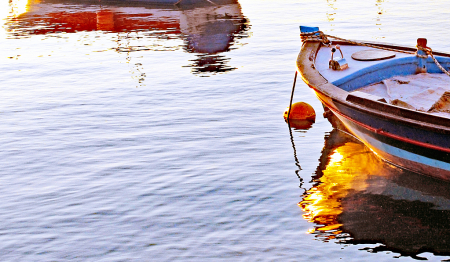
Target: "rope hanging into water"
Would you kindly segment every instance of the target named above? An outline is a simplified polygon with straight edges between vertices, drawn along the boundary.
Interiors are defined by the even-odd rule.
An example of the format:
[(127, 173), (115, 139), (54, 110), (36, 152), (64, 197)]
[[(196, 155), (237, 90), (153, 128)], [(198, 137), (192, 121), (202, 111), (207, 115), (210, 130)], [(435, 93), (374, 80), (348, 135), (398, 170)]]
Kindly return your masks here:
[(331, 46), (331, 41), (327, 38), (330, 38), (350, 43), (356, 45), (363, 46), (390, 51), (398, 52), (402, 53), (415, 55), (421, 58), (426, 58), (430, 56), (441, 71), (445, 73), (446, 75), (450, 76), (450, 72), (449, 72), (443, 67), (439, 63), (432, 53), (432, 49), (428, 47), (417, 46), (418, 50), (424, 51), (427, 55), (421, 55), (416, 52), (401, 50), (393, 48), (379, 46), (350, 40), (338, 37), (325, 34), (321, 31), (317, 31), (311, 32), (306, 33), (302, 32), (300, 35), (302, 42), (313, 41), (317, 41), (321, 42), (326, 46)]

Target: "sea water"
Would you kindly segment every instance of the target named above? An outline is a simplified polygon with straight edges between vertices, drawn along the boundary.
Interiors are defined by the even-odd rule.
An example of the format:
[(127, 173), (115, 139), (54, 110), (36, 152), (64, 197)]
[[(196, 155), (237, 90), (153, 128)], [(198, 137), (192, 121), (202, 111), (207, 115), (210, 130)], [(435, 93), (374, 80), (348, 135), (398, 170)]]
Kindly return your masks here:
[(446, 260), (450, 252), (450, 184), (407, 172), (384, 162), (353, 138), (335, 130), (323, 114), (322, 106), (308, 87), (298, 77), (293, 100), (310, 103), (316, 110), (316, 122), (309, 128), (289, 129), (282, 114), (289, 103), (296, 68), (295, 61), (301, 45), (298, 25), (317, 26), (326, 33), (346, 38), (386, 42), (414, 46), (417, 37), (425, 37), (433, 50), (450, 51), (448, 2), (439, 0), (421, 1), (262, 0), (245, 0), (225, 5), (206, 0), (196, 6), (164, 6), (132, 1), (22, 0), (3, 0), (1, 4), (0, 59), (0, 261), (379, 261)]

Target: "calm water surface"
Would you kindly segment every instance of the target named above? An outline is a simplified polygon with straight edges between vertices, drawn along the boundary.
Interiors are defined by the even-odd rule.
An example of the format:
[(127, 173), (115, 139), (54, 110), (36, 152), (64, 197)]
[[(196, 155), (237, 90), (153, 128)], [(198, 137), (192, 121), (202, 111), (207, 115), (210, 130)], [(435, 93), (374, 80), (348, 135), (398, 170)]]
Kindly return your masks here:
[(1, 91), (0, 117), (0, 261), (409, 261), (423, 259), (438, 261), (450, 259), (450, 184), (406, 172), (382, 162), (366, 148), (332, 126), (322, 115), (323, 109), (311, 91), (299, 79), (294, 100), (309, 102), (317, 111), (317, 122), (308, 130), (289, 129), (281, 116), (288, 105), (295, 69), (295, 60), (300, 48), (298, 25), (318, 26), (326, 33), (343, 37), (414, 45), (417, 37), (427, 37), (430, 48), (450, 51), (448, 2), (439, 0), (423, 1), (369, 1), (251, 0), (202, 2), (196, 5), (149, 5), (144, 2), (71, 0), (1, 0), (0, 61)]

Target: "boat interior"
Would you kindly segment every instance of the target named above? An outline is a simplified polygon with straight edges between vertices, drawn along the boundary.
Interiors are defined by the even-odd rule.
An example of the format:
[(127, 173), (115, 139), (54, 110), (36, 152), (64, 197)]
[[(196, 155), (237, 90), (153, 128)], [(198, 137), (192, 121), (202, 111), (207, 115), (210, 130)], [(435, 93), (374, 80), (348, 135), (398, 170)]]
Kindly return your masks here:
[[(450, 117), (450, 87), (449, 83), (450, 77), (443, 73), (435, 63), (431, 57), (421, 58), (413, 54), (408, 54), (400, 52), (387, 51), (365, 46), (347, 45), (340, 44), (336, 50), (334, 43), (331, 47), (322, 46), (317, 53), (314, 66), (324, 78), (334, 85), (348, 92), (353, 96), (357, 96), (366, 99), (373, 100), (397, 106), (444, 117)], [(450, 57), (434, 55), (438, 62), (447, 70), (450, 66)], [(329, 63), (331, 59), (340, 61), (344, 66), (341, 70), (331, 69)]]

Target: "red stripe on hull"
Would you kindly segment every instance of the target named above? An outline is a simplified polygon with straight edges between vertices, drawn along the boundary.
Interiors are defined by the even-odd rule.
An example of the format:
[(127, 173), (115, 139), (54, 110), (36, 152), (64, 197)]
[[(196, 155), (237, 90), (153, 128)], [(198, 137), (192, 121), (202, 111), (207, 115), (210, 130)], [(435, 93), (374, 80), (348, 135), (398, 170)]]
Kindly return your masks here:
[[(351, 132), (356, 136), (374, 152), (381, 158), (386, 161), (392, 164), (406, 169), (415, 172), (444, 180), (450, 181), (450, 171), (412, 161), (392, 155), (386, 152), (373, 147), (367, 142), (363, 142), (366, 140), (365, 139), (356, 135), (354, 131)], [(374, 128), (353, 119), (343, 114), (337, 110), (330, 98), (323, 94), (314, 88), (310, 87), (315, 91), (316, 95), (322, 103), (326, 106), (342, 121), (349, 130), (353, 130), (349, 123), (345, 123), (348, 121), (372, 132), (392, 138), (396, 139), (400, 136), (393, 135), (383, 131)], [(450, 152), (450, 149), (439, 147), (421, 142), (401, 137), (398, 140), (429, 148), (434, 149), (440, 150), (446, 152)]]
[(362, 127), (372, 132), (397, 140), (415, 145), (435, 150), (444, 151), (442, 152), (450, 153), (450, 149), (418, 141), (407, 138), (393, 134), (387, 132), (381, 129), (377, 129), (365, 124), (355, 120), (344, 114), (343, 114), (337, 109), (332, 105), (328, 103), (321, 97), (321, 93), (317, 90), (313, 88), (321, 102), (326, 105), (329, 109), (333, 111), (333, 113), (337, 114)]

